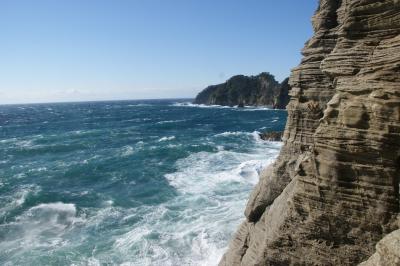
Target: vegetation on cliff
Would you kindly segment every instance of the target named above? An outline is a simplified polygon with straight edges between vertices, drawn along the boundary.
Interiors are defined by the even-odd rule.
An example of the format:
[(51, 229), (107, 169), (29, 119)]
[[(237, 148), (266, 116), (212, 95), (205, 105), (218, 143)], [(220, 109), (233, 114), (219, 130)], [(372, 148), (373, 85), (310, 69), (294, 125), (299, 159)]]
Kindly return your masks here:
[(256, 76), (251, 76), (237, 75), (230, 78), (224, 83), (216, 85), (211, 85), (198, 94), (194, 102), (197, 104), (218, 105), (231, 106), (241, 106), (245, 105), (256, 106), (270, 106), (277, 109), (284, 109), (289, 101), (289, 94), (288, 96), (289, 88), (288, 79), (286, 79), (281, 83), (275, 80), (274, 76), (267, 72), (263, 72)]

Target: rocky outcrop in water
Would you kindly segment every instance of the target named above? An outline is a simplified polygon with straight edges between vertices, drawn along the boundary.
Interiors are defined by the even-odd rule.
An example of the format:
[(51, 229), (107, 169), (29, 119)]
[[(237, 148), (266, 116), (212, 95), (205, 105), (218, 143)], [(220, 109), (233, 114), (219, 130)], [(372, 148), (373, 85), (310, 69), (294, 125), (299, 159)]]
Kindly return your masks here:
[[(315, 34), (306, 44), (302, 52), (304, 57), (300, 65), (293, 70), (289, 82), (291, 86), (288, 119), (283, 139), (284, 145), (276, 162), (262, 173), (259, 182), (250, 196), (245, 212), (246, 218), (234, 236), (226, 253), (219, 265), (356, 265), (366, 260), (376, 251), (375, 246), (386, 235), (399, 228), (400, 131), (400, 0), (320, 0), (318, 9), (312, 20)], [(399, 238), (389, 237), (384, 240), (371, 260), (378, 261), (384, 250)], [(392, 250), (397, 251), (399, 247), (395, 246)]]
[(242, 106), (246, 105), (255, 106), (270, 106), (277, 109), (285, 109), (285, 108), (289, 101), (289, 97), (288, 93), (290, 88), (288, 83), (288, 79), (285, 79), (281, 84), (275, 80), (274, 76), (268, 73), (262, 73), (256, 76), (250, 76), (238, 75), (232, 77), (224, 83), (217, 85), (213, 85), (208, 87), (198, 94), (194, 101), (197, 104), (233, 106)]
[(281, 131), (270, 131), (272, 132), (267, 132), (259, 133), (260, 139), (267, 141), (282, 141), (283, 132)]

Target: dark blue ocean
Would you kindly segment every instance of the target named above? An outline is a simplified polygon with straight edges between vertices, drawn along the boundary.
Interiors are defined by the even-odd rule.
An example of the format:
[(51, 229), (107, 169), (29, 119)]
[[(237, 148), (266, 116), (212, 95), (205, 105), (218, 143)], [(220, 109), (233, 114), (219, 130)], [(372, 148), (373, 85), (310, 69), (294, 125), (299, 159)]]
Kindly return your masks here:
[(16, 105), (0, 105), (0, 265), (216, 265), (227, 247), (230, 237), (243, 218), (243, 211), (251, 189), (257, 182), (259, 172), (277, 156), (282, 143), (261, 141), (257, 132), (283, 130), (286, 120), (286, 112), (261, 108), (227, 108), (215, 106), (208, 107), (189, 104), (184, 100), (156, 100)]

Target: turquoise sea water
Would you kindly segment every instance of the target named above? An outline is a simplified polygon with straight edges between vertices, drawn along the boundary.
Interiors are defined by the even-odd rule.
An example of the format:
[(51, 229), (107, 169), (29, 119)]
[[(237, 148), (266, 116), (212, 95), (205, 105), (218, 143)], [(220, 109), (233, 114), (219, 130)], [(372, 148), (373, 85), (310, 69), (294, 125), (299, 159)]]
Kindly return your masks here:
[(19, 105), (0, 106), (0, 265), (215, 265), (225, 250), (232, 234), (243, 218), (243, 210), (252, 187), (256, 184), (259, 171), (274, 160), (282, 144), (262, 141), (258, 137), (257, 131), (283, 130), (287, 112), (260, 108), (241, 108), (208, 107), (193, 105), (181, 100), (162, 100), (157, 101), (129, 101)]

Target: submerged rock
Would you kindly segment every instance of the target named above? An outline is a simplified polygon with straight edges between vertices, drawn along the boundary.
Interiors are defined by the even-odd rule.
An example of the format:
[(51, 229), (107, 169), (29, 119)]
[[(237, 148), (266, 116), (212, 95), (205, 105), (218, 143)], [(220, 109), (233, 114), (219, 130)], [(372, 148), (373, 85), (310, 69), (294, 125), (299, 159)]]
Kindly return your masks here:
[[(397, 221), (399, 210), (400, 142), (400, 1), (388, 0), (375, 1), (367, 0), (320, 0), (318, 9), (312, 20), (315, 34), (306, 44), (302, 52), (304, 57), (300, 65), (292, 71), (289, 83), (292, 87), (288, 107), (288, 119), (283, 137), (284, 145), (275, 163), (264, 171), (250, 197), (245, 212), (246, 217), (231, 241), (228, 250), (219, 265), (356, 265), (368, 259), (375, 251), (375, 245), (386, 235), (400, 227)], [(384, 248), (397, 244), (395, 237), (385, 238), (376, 256), (382, 256)], [(387, 264), (366, 264), (371, 265), (397, 265), (395, 259)]]

